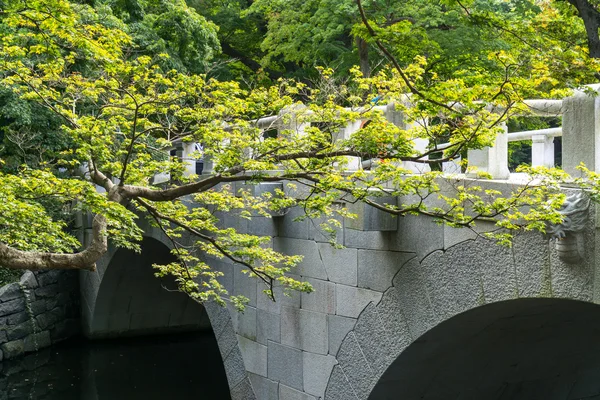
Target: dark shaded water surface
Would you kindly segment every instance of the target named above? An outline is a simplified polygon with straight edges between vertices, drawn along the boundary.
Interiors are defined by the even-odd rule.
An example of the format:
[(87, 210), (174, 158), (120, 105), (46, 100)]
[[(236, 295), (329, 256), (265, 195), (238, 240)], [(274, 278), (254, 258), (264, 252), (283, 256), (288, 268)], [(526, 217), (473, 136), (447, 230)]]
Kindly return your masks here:
[(61, 400), (188, 400), (229, 400), (230, 396), (225, 373), (216, 341), (212, 333), (143, 337), (101, 341), (72, 340), (25, 357), (0, 363), (0, 399), (23, 400), (28, 399)]

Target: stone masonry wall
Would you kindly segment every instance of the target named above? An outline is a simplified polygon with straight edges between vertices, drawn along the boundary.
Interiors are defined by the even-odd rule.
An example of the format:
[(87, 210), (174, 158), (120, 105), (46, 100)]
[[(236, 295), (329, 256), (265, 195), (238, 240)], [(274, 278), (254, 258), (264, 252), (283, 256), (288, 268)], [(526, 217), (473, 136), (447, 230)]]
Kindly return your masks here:
[(47, 347), (54, 343), (79, 333), (79, 293), (77, 273), (72, 271), (42, 271), (34, 273), (27, 271), (21, 278), (19, 282), (11, 283), (0, 288), (0, 361), (12, 358)]
[[(220, 259), (207, 259), (208, 263), (224, 274), (221, 280), (230, 293), (247, 296), (250, 301), (244, 313), (237, 313), (232, 306), (229, 312), (219, 313), (217, 307), (207, 307), (222, 354), (231, 389), (232, 399), (283, 400), (323, 400), (332, 370), (338, 364), (337, 355), (343, 340), (354, 327), (361, 312), (371, 303), (378, 303), (401, 267), (418, 255), (410, 244), (400, 242), (394, 230), (399, 219), (392, 219), (394, 232), (362, 231), (351, 229), (339, 229), (338, 241), (347, 247), (337, 250), (328, 243), (328, 239), (319, 229), (319, 221), (305, 220), (299, 223), (293, 220), (302, 214), (301, 209), (291, 209), (283, 216), (270, 219), (257, 217), (249, 221), (233, 216), (224, 216), (226, 226), (234, 226), (240, 231), (272, 237), (271, 245), (275, 250), (290, 254), (298, 254), (305, 257), (291, 276), (310, 282), (316, 290), (312, 293), (294, 293), (285, 297), (279, 287), (276, 291), (276, 302), (270, 301), (263, 293), (263, 285), (241, 273), (242, 267)], [(246, 370), (246, 374), (240, 373), (240, 366)], [(423, 252), (431, 251), (420, 246)], [(222, 317), (217, 320), (216, 313)]]
[(282, 400), (366, 400), (378, 379), (402, 350), (430, 328), (460, 312), (498, 301), (529, 297), (552, 297), (592, 301), (595, 252), (593, 227), (586, 234), (586, 259), (577, 266), (567, 265), (558, 259), (554, 245), (535, 233), (519, 236), (512, 250), (477, 238), (473, 232), (437, 225), (425, 217), (414, 216), (378, 221), (375, 215), (357, 229), (343, 221), (344, 228), (338, 230), (338, 241), (346, 248), (334, 249), (318, 229), (319, 221), (294, 221), (303, 211), (291, 208), (284, 216), (269, 218), (254, 217), (251, 221), (225, 215), (224, 223), (241, 231), (271, 237), (271, 245), (275, 250), (305, 257), (294, 271), (296, 278), (310, 282), (316, 290), (312, 293), (295, 293), (287, 297), (276, 289), (277, 302), (272, 302), (262, 292), (265, 286), (241, 273), (242, 267), (220, 259), (209, 258), (207, 262), (225, 275), (220, 278), (229, 293), (247, 296), (250, 301), (244, 313), (238, 313), (231, 307), (228, 313), (216, 306), (207, 308), (222, 354), (233, 399)]

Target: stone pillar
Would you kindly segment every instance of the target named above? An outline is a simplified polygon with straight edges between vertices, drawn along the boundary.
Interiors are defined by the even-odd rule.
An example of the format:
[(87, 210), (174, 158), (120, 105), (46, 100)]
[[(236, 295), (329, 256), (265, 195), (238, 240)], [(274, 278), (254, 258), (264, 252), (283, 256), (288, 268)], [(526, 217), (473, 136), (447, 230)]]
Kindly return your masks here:
[(180, 159), (186, 164), (185, 169), (183, 175), (187, 176), (195, 174), (195, 159), (189, 156), (195, 151), (195, 142), (178, 142), (176, 145), (176, 156)]
[(555, 166), (554, 149), (554, 138), (549, 135), (532, 135), (532, 166), (542, 166), (546, 167), (551, 168)]
[[(576, 176), (580, 174), (575, 168), (583, 162), (589, 170), (600, 172), (600, 98), (596, 95), (588, 94), (583, 91), (576, 91), (574, 95), (563, 100), (563, 128), (562, 151), (562, 167), (568, 173)], [(596, 84), (587, 86), (592, 90), (596, 90), (600, 89), (600, 84)]]
[[(588, 169), (596, 172), (600, 172), (600, 97), (595, 93), (577, 90), (572, 97), (563, 99), (562, 168), (572, 176), (579, 176), (582, 174), (575, 168), (583, 162)], [(597, 204), (591, 204), (590, 216), (594, 224), (594, 234), (586, 244), (588, 253), (593, 254), (591, 258), (595, 272), (594, 277), (594, 303), (600, 303), (600, 256), (600, 251), (600, 210)], [(600, 91), (600, 84), (587, 85), (588, 90)]]
[(467, 175), (474, 177), (477, 175), (477, 171), (486, 172), (492, 175), (493, 179), (508, 179), (510, 175), (508, 167), (508, 140), (506, 124), (502, 124), (503, 132), (497, 135), (493, 146), (477, 150), (468, 150), (468, 155), (469, 167), (475, 167), (475, 170), (468, 173)]
[(283, 130), (290, 130), (302, 135), (305, 133), (305, 128), (310, 126), (310, 122), (299, 122), (298, 118), (298, 114), (305, 112), (307, 107), (298, 103), (297, 105), (293, 105), (284, 109), (280, 112), (280, 116), (284, 122), (280, 124), (278, 128), (280, 132)]
[(443, 172), (447, 174), (460, 174), (461, 172), (461, 157), (459, 154), (457, 157), (450, 161), (443, 162), (442, 165), (442, 172)]
[(214, 173), (214, 165), (213, 158), (210, 156), (205, 154), (203, 160), (203, 166), (202, 175), (209, 175)]
[[(335, 140), (344, 140), (349, 139), (352, 134), (362, 128), (361, 127), (362, 122), (360, 119), (355, 121), (350, 121), (345, 127), (341, 129)], [(350, 171), (356, 171), (362, 168), (361, 159), (360, 157), (346, 156), (347, 161), (346, 168)]]
[[(417, 125), (417, 122), (407, 122), (405, 117), (401, 111), (397, 110), (394, 103), (387, 105), (384, 114), (387, 120), (404, 130), (408, 130)], [(406, 169), (414, 173), (423, 173), (431, 171), (429, 164), (418, 163), (414, 162), (403, 162), (402, 166)], [(413, 146), (417, 152), (423, 152), (427, 151), (428, 143), (428, 139), (419, 138), (413, 140)]]

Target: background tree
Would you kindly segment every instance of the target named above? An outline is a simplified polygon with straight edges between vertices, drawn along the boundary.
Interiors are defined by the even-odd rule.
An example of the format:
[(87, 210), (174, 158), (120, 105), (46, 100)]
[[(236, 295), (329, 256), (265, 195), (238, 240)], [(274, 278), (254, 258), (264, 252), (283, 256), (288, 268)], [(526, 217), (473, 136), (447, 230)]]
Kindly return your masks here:
[(200, 73), (205, 72), (208, 66), (220, 49), (219, 42), (217, 36), (218, 27), (197, 13), (195, 9), (188, 6), (184, 0), (95, 0), (94, 7), (99, 11), (106, 8), (122, 22), (122, 26), (116, 26), (129, 34), (133, 42), (131, 48), (127, 50), (130, 56), (169, 54), (168, 58), (163, 59), (163, 67), (169, 69), (173, 68), (183, 72)]
[(587, 38), (587, 42), (590, 56), (594, 58), (600, 58), (600, 40), (599, 36), (600, 20), (600, 4), (594, 0), (564, 0), (576, 8), (578, 16), (581, 18), (584, 24)]
[[(369, 45), (355, 0), (333, 1), (300, 1), (256, 0), (249, 8), (245, 15), (260, 15), (268, 23), (260, 46), (264, 52), (263, 64), (276, 63), (281, 59), (310, 68), (317, 65), (330, 67), (344, 75), (354, 65), (359, 64), (365, 77), (369, 75), (372, 68), (376, 69), (386, 63), (386, 59), (376, 46)], [(465, 13), (464, 4), (456, 1), (436, 2), (425, 0), (413, 0), (401, 2), (392, 2), (385, 0), (376, 0), (364, 4), (365, 12), (387, 36), (389, 47), (401, 65), (407, 65), (418, 55), (425, 55), (430, 61), (429, 68), (440, 74), (451, 73), (458, 65), (467, 64), (481, 68), (492, 67), (488, 60), (488, 52), (509, 48), (505, 35), (499, 35), (495, 27), (476, 19)], [(486, 1), (467, 1), (471, 13), (490, 14), (507, 26), (517, 23), (526, 13), (537, 12), (537, 7), (527, 1)]]

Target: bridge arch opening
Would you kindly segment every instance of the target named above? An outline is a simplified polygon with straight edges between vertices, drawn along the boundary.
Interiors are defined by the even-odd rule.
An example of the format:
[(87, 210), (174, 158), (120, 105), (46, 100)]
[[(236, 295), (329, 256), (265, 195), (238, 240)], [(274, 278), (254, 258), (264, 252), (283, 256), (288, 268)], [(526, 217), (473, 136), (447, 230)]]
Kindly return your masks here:
[(101, 282), (97, 297), (89, 336), (96, 338), (123, 336), (135, 336), (151, 334), (173, 333), (187, 331), (207, 331), (211, 329), (209, 320), (203, 306), (177, 290), (176, 284), (172, 277), (156, 278), (153, 264), (167, 263), (175, 260), (168, 247), (160, 241), (150, 237), (144, 237), (141, 246), (141, 254), (127, 249), (118, 249), (109, 263)]
[(405, 400), (509, 400), (590, 399), (600, 398), (600, 305), (573, 300), (541, 299), (518, 299), (485, 305), (465, 312), (443, 322), (420, 337), (404, 350), (382, 375), (369, 396), (368, 400), (384, 400), (401, 398)]

